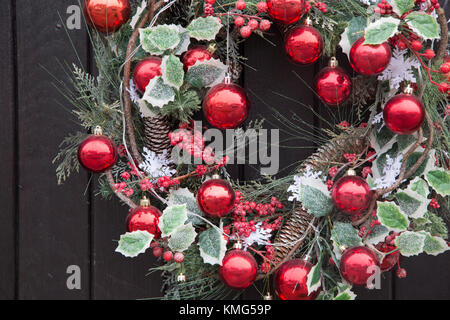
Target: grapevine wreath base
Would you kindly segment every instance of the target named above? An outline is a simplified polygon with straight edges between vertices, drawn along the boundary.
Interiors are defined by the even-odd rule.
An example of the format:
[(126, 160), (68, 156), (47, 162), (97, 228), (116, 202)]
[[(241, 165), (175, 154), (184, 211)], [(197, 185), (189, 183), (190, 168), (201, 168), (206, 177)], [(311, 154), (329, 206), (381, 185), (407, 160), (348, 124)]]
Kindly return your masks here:
[[(400, 258), (422, 254), (437, 255), (448, 250), (446, 223), (450, 185), (447, 119), (450, 113), (447, 103), (450, 60), (447, 56), (448, 30), (444, 12), (436, 0), (347, 0), (343, 1), (287, 0), (242, 0), (226, 2), (215, 0), (132, 1), (85, 0), (84, 11), (94, 50), (99, 76), (94, 78), (75, 65), (72, 75), (73, 90), (63, 89), (85, 129), (96, 129), (88, 136), (81, 132), (66, 138), (55, 161), (59, 163), (57, 173), (60, 183), (80, 165), (99, 176), (99, 192), (105, 199), (114, 194), (131, 209), (125, 223), (127, 232), (120, 237), (116, 251), (130, 258), (147, 252), (161, 259), (161, 264), (150, 271), (162, 271), (163, 283), (162, 293), (164, 299), (216, 299), (236, 297), (259, 280), (263, 283), (262, 299), (271, 299), (274, 294), (283, 300), (354, 299), (353, 286), (373, 286), (375, 276), (393, 269), (403, 279), (407, 271), (400, 267)], [(252, 102), (238, 83), (245, 57), (240, 55), (239, 46), (250, 35), (265, 37), (276, 27), (283, 35), (287, 59), (296, 64), (313, 64), (323, 56), (330, 58), (329, 66), (320, 71), (312, 86), (322, 103), (319, 107), (337, 116), (344, 110), (354, 120), (335, 123), (319, 131), (329, 140), (287, 177), (263, 177), (259, 180), (244, 183), (230, 180), (226, 170), (227, 157), (220, 157), (207, 144), (201, 128), (197, 130), (191, 121), (194, 114), (202, 108), (207, 122), (220, 129), (235, 129), (236, 139), (245, 135), (247, 129), (261, 129), (262, 122), (244, 124)], [(352, 78), (339, 64), (336, 58), (339, 49), (346, 54), (357, 76)], [(197, 162), (175, 161), (177, 156), (184, 156)], [(303, 138), (310, 139), (311, 133), (300, 132)], [(282, 119), (295, 127), (292, 119)]]

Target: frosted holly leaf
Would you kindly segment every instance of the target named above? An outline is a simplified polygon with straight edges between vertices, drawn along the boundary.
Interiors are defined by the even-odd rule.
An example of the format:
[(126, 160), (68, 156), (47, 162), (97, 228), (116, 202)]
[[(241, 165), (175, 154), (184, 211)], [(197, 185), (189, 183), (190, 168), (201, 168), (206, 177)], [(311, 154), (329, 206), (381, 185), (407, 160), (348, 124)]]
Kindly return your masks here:
[(375, 45), (381, 44), (387, 41), (391, 37), (397, 33), (400, 20), (392, 17), (383, 17), (370, 24), (365, 30), (365, 40), (364, 44)]
[(424, 252), (430, 255), (436, 256), (449, 250), (450, 250), (450, 249), (446, 241), (440, 237), (434, 236), (433, 236), (428, 232), (419, 232), (426, 236), (424, 246)]
[(307, 209), (308, 213), (313, 215), (317, 217), (321, 217), (326, 216), (332, 211), (333, 207), (333, 202), (329, 191), (327, 187), (321, 179), (317, 178), (309, 177), (311, 178), (303, 178), (301, 181), (300, 200), (304, 208)]
[(408, 25), (413, 31), (415, 33), (420, 37), (425, 40), (436, 39), (440, 38), (440, 28), (435, 18), (430, 15), (423, 12), (413, 12), (406, 17), (406, 21)]
[(444, 170), (445, 169), (440, 169), (438, 170), (429, 171), (429, 172), (425, 174), (425, 178), (433, 189), (440, 195), (443, 197), (449, 196), (450, 194), (450, 171)]
[(211, 58), (210, 60), (201, 61), (197, 61), (193, 66), (189, 67), (185, 78), (187, 83), (188, 83), (194, 87), (197, 88), (211, 87), (222, 82), (224, 79), (226, 74), (227, 68), (219, 59), (215, 59)]
[(408, 187), (410, 190), (415, 192), (424, 198), (427, 198), (429, 194), (429, 188), (426, 182), (421, 178), (417, 177), (412, 181), (411, 181)]
[[(406, 172), (415, 164), (422, 155), (424, 151), (421, 151), (417, 152), (413, 152), (408, 158), (406, 168)], [(430, 153), (425, 160), (414, 173), (412, 176), (412, 178), (420, 176), (426, 172), (427, 164), (430, 160)]]
[(168, 243), (170, 249), (176, 252), (182, 252), (188, 249), (195, 240), (197, 234), (194, 228), (191, 223), (178, 227), (173, 233), (172, 233)]
[(402, 255), (408, 257), (418, 255), (423, 252), (425, 243), (425, 235), (417, 232), (405, 231), (398, 236), (395, 240), (395, 245), (399, 250)]
[[(210, 228), (200, 233), (199, 238), (198, 245), (200, 250), (200, 254), (204, 262), (213, 265), (222, 265), (222, 261), (225, 255), (227, 249), (226, 246), (227, 242), (222, 234), (215, 228)], [(220, 228), (222, 230), (222, 224)]]
[(405, 190), (395, 193), (395, 197), (399, 205), (401, 210), (409, 217), (414, 218), (420, 218), (424, 216), (427, 211), (427, 208), (431, 200), (423, 197), (417, 193), (411, 190), (407, 189)]
[(333, 300), (355, 300), (357, 296), (352, 290), (351, 292), (351, 287), (347, 286), (343, 286), (343, 288), (340, 288), (337, 295), (335, 296)]
[(381, 154), (386, 152), (391, 149), (393, 145), (396, 141), (395, 136), (385, 125), (384, 127), (384, 122), (377, 124), (375, 130), (372, 130), (370, 137), (370, 141), (372, 148), (374, 148), (377, 154)]
[(362, 246), (362, 240), (358, 235), (358, 231), (353, 227), (351, 223), (334, 222), (332, 231), (331, 232), (331, 239), (339, 246), (343, 246), (351, 248), (351, 247)]
[(165, 52), (162, 50), (157, 47), (149, 40), (150, 36), (154, 29), (150, 28), (146, 28), (144, 29), (139, 29), (140, 37), (140, 42), (142, 46), (143, 50), (153, 55), (161, 55)]
[(185, 204), (186, 206), (188, 218), (187, 223), (192, 222), (193, 225), (203, 225), (206, 223), (197, 216), (203, 216), (203, 214), (199, 207), (198, 207), (196, 198), (193, 193), (186, 188), (180, 188), (178, 189), (173, 189), (170, 193), (168, 199), (168, 206), (179, 205)]
[(160, 108), (164, 106), (175, 99), (175, 92), (173, 88), (169, 85), (165, 84), (161, 76), (159, 76), (152, 79), (149, 83), (146, 88), (145, 94), (144, 94), (142, 99), (146, 101), (154, 107), (158, 107)]
[(390, 231), (386, 226), (382, 225), (375, 225), (372, 229), (371, 227), (371, 232), (367, 235), (364, 241), (365, 244), (370, 245), (374, 245), (379, 243), (380, 242), (384, 241), (385, 237), (389, 235)]
[(348, 56), (352, 46), (357, 40), (363, 36), (363, 32), (367, 25), (367, 19), (363, 17), (353, 17), (349, 22), (347, 27), (344, 32), (341, 36), (341, 40), (339, 44), (343, 50)]
[(184, 79), (184, 68), (183, 64), (178, 57), (177, 57), (172, 54), (171, 55), (163, 57), (161, 65), (162, 77), (164, 83), (178, 90), (183, 85)]
[(191, 42), (190, 37), (190, 36), (187, 30), (181, 26), (177, 25), (179, 31), (180, 37), (180, 41), (178, 45), (175, 50), (175, 55), (180, 55), (187, 51)]
[(411, 134), (409, 135), (398, 135), (396, 138), (399, 148), (400, 151), (408, 150), (411, 146), (411, 145), (415, 143), (417, 139), (416, 134)]
[(383, 202), (377, 201), (377, 215), (381, 223), (385, 226), (392, 231), (402, 231), (407, 229), (409, 225), (409, 221), (406, 215), (402, 212), (398, 206), (391, 202)]
[(163, 237), (169, 236), (175, 232), (177, 228), (183, 226), (187, 219), (187, 212), (186, 205), (184, 204), (182, 205), (173, 205), (168, 207), (164, 210), (159, 222), (159, 228), (161, 231)]
[(391, 4), (391, 5), (395, 13), (400, 16), (407, 12), (408, 12), (414, 8), (415, 4), (415, 0), (392, 0), (388, 2)]
[(134, 30), (142, 14), (146, 8), (147, 6), (147, 0), (143, 0), (140, 6), (138, 6), (138, 7), (135, 14), (132, 18), (130, 22), (130, 25), (133, 30)]
[(209, 40), (214, 40), (217, 34), (223, 26), (216, 17), (210, 16), (205, 17), (201, 17), (194, 20), (190, 23), (187, 29), (191, 37), (199, 41), (204, 40), (211, 41)]
[(150, 244), (154, 237), (153, 235), (146, 231), (136, 231), (130, 232), (121, 235), (118, 245), (115, 251), (120, 253), (126, 257), (135, 257), (144, 252), (150, 247)]
[(181, 40), (178, 27), (172, 24), (173, 25), (160, 25), (151, 28), (151, 31), (148, 36), (145, 40), (147, 40), (155, 47), (162, 51), (174, 49), (177, 47)]
[(318, 263), (312, 267), (307, 276), (307, 283), (308, 295), (316, 291), (320, 288), (321, 284), (321, 271), (322, 263), (321, 258)]

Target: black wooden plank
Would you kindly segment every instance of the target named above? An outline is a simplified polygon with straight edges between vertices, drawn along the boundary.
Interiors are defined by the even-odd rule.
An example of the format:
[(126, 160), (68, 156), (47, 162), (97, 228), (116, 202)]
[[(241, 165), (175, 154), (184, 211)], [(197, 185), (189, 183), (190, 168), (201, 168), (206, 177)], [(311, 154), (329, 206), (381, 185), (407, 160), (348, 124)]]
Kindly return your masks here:
[[(69, 63), (77, 62), (75, 53), (64, 29), (56, 26), (60, 24), (59, 12), (65, 21), (67, 7), (73, 4), (72, 0), (52, 1), (41, 1), (23, 0), (16, 2), (17, 10), (17, 26), (19, 126), (19, 179), (21, 187), (19, 197), (19, 230), (20, 234), (19, 267), (19, 299), (81, 299), (89, 297), (89, 262), (88, 239), (89, 231), (87, 198), (83, 195), (87, 182), (86, 174), (75, 175), (63, 186), (58, 186), (55, 177), (55, 169), (51, 162), (64, 136), (78, 129), (68, 111), (57, 103), (57, 100), (70, 107), (52, 85), (52, 78), (42, 66), (61, 79), (66, 78), (56, 60)], [(67, 267), (75, 264), (81, 268), (81, 290), (68, 290), (66, 283), (68, 276)], [(86, 34), (79, 29), (68, 32), (83, 60), (86, 61)]]
[(16, 191), (15, 162), (15, 93), (14, 55), (13, 12), (12, 1), (1, 1), (0, 6), (0, 43), (0, 71), (2, 75), (0, 78), (0, 87), (2, 91), (0, 95), (0, 117), (2, 121), (0, 128), (0, 161), (2, 164), (0, 167), (0, 175), (4, 182), (0, 184), (0, 201), (1, 205), (0, 224), (0, 234), (2, 235), (0, 243), (0, 251), (3, 252), (2, 259), (0, 266), (0, 299), (12, 299), (15, 295), (15, 198)]

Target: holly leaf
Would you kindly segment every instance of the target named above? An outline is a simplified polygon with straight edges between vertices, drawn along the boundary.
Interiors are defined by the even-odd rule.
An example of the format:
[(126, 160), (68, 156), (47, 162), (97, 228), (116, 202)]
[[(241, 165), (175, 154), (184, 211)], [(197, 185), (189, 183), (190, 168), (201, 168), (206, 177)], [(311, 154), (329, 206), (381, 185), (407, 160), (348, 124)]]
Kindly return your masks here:
[(393, 36), (397, 33), (400, 20), (392, 17), (384, 17), (377, 20), (369, 25), (365, 30), (365, 40), (364, 44), (373, 45), (377, 45), (386, 42), (389, 38)]
[(177, 25), (180, 36), (180, 41), (176, 49), (175, 50), (175, 54), (179, 56), (180, 55), (187, 51), (191, 42), (189, 33), (188, 33), (186, 29), (178, 25)]
[(339, 290), (338, 294), (334, 298), (333, 300), (355, 300), (357, 296), (352, 290), (351, 292), (351, 287), (346, 286), (345, 290)]
[(188, 249), (195, 240), (197, 234), (194, 228), (191, 223), (178, 227), (173, 233), (172, 233), (168, 243), (170, 249), (176, 252), (182, 252)]
[(321, 284), (321, 275), (322, 259), (319, 259), (318, 263), (312, 267), (307, 276), (307, 281), (308, 295), (316, 291), (320, 288)]
[[(198, 245), (200, 250), (200, 254), (204, 262), (213, 265), (222, 265), (222, 261), (225, 255), (227, 249), (226, 246), (227, 242), (224, 237), (216, 228), (210, 228), (200, 233), (199, 238)], [(222, 229), (222, 224), (219, 228)]]
[(162, 233), (162, 237), (166, 237), (171, 235), (175, 232), (177, 228), (183, 226), (187, 219), (187, 212), (186, 205), (184, 204), (182, 205), (175, 205), (167, 207), (163, 212), (163, 214), (160, 219), (158, 226)]
[(405, 231), (398, 236), (395, 240), (395, 245), (399, 250), (402, 255), (408, 257), (412, 256), (417, 255), (423, 252), (425, 243), (425, 235), (417, 232)]
[(406, 215), (402, 212), (398, 206), (391, 202), (383, 202), (377, 201), (377, 215), (381, 223), (388, 228), (393, 231), (402, 231), (407, 229), (409, 225), (409, 221)]
[(120, 253), (126, 257), (131, 257), (131, 258), (135, 257), (144, 252), (150, 247), (150, 244), (154, 237), (153, 235), (146, 231), (140, 231), (129, 232), (121, 235), (118, 245), (115, 251)]
[(372, 245), (378, 244), (380, 242), (384, 241), (385, 237), (389, 235), (390, 231), (386, 226), (382, 225), (375, 225), (375, 226), (371, 228), (371, 232), (367, 235), (364, 241), (365, 244)]
[(435, 18), (430, 15), (423, 12), (413, 12), (407, 16), (406, 21), (409, 27), (419, 36), (425, 40), (436, 39), (440, 38), (440, 28)]
[(300, 200), (304, 208), (311, 214), (317, 217), (321, 217), (326, 216), (331, 212), (333, 208), (333, 204), (330, 193), (327, 188), (327, 187), (320, 179), (310, 178), (302, 179), (300, 194)]
[(344, 32), (341, 36), (340, 45), (344, 53), (345, 52), (348, 56), (352, 46), (357, 40), (363, 36), (365, 28), (367, 27), (367, 18), (360, 16), (354, 17), (348, 22), (348, 25)]
[(209, 40), (214, 40), (217, 34), (223, 26), (216, 17), (210, 16), (205, 17), (201, 17), (193, 20), (189, 25), (187, 29), (191, 37), (199, 41), (204, 40), (211, 41)]
[(149, 83), (146, 88), (145, 94), (144, 94), (142, 99), (150, 103), (153, 107), (157, 107), (161, 108), (167, 104), (175, 99), (175, 93), (174, 89), (170, 86), (164, 83), (164, 81), (161, 76), (159, 76), (152, 79)]
[(142, 46), (143, 50), (153, 55), (161, 55), (165, 52), (162, 50), (157, 47), (150, 41), (150, 37), (154, 29), (150, 28), (146, 28), (144, 29), (139, 29), (140, 37), (140, 42)]
[(181, 205), (186, 205), (187, 212), (188, 218), (187, 223), (191, 223), (194, 225), (203, 225), (206, 223), (201, 219), (196, 216), (204, 216), (197, 204), (197, 201), (193, 193), (186, 188), (180, 188), (178, 189), (173, 189), (170, 193), (168, 200), (168, 206)]
[(415, 178), (415, 179), (411, 181), (408, 187), (411, 191), (415, 192), (424, 198), (427, 198), (429, 194), (429, 188), (426, 182), (422, 179), (418, 177)]
[(427, 208), (431, 200), (424, 198), (419, 194), (409, 189), (408, 189), (395, 193), (395, 197), (399, 205), (401, 210), (409, 217), (414, 218), (420, 218), (424, 216), (427, 211)]
[(414, 0), (393, 0), (389, 1), (392, 7), (394, 12), (400, 16), (407, 12), (408, 12), (414, 8), (415, 2)]
[(351, 248), (351, 247), (362, 246), (362, 240), (358, 235), (358, 231), (353, 227), (351, 223), (346, 223), (337, 221), (333, 223), (333, 228), (331, 232), (331, 239), (339, 246), (343, 246)]
[(220, 60), (211, 58), (210, 60), (201, 61), (197, 61), (194, 65), (189, 68), (186, 74), (186, 82), (196, 88), (212, 87), (213, 86), (220, 83), (224, 80), (226, 74), (227, 68)]
[(440, 195), (443, 197), (449, 196), (450, 194), (450, 171), (439, 169), (440, 170), (436, 170), (430, 171), (425, 174), (425, 178), (433, 189)]
[(164, 83), (178, 90), (182, 85), (184, 81), (184, 69), (183, 64), (178, 57), (172, 54), (168, 56), (165, 56), (162, 60), (161, 66), (162, 76)]
[(436, 236), (432, 236), (430, 233), (426, 232), (420, 232), (426, 236), (424, 246), (424, 252), (430, 255), (436, 256), (449, 250), (450, 249), (446, 241), (440, 237)]
[(179, 30), (177, 26), (172, 24), (173, 25), (160, 25), (151, 28), (151, 32), (148, 35), (146, 39), (152, 46), (164, 52), (164, 51), (174, 49), (177, 47), (181, 40)]

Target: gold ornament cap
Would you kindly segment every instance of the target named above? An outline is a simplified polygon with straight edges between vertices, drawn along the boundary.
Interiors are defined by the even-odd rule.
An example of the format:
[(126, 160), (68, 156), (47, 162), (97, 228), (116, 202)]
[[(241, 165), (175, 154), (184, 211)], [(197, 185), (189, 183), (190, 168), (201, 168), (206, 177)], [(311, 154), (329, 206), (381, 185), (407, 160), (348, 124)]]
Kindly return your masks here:
[(207, 48), (207, 51), (209, 51), (211, 55), (215, 53), (217, 50), (217, 46), (215, 42), (213, 42), (209, 44)]
[(143, 207), (149, 207), (150, 205), (150, 201), (146, 196), (142, 196), (144, 197), (140, 200), (140, 206)]
[(213, 174), (211, 178), (214, 179), (221, 179), (221, 176), (220, 175), (216, 173), (217, 174)]
[(335, 68), (339, 66), (339, 63), (337, 59), (335, 58), (337, 57), (331, 57), (328, 65), (330, 66), (328, 67)]
[(269, 293), (271, 292), (267, 292), (266, 295), (263, 296), (263, 300), (269, 301), (273, 300), (273, 296)]
[(94, 135), (103, 135), (103, 130), (101, 126), (96, 126), (94, 129)]
[(312, 21), (310, 17), (308, 16), (305, 20), (305, 25), (308, 26), (312, 26)]
[(233, 246), (234, 250), (235, 249), (241, 250), (243, 248), (242, 243), (241, 241), (237, 241)]
[(186, 282), (186, 276), (182, 273), (180, 273), (177, 277), (177, 282)]
[(357, 174), (355, 170), (353, 169), (348, 169), (346, 174), (349, 176), (356, 176)]
[(408, 84), (403, 91), (404, 93), (409, 95), (413, 95), (414, 91), (413, 87), (409, 84)]

